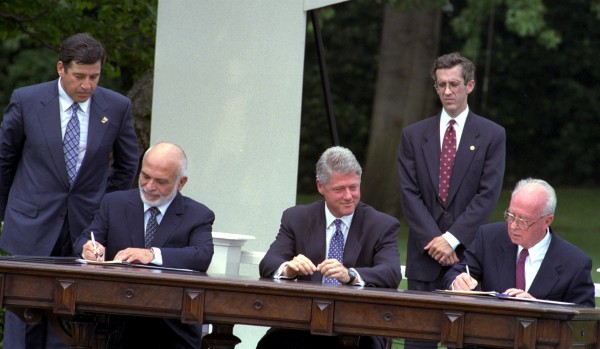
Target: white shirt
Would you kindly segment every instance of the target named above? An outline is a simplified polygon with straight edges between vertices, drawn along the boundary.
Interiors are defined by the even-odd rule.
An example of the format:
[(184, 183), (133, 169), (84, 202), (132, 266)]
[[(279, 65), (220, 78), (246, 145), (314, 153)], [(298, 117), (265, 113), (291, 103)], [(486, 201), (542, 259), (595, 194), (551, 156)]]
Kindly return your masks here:
[[(336, 226), (335, 226), (334, 222), (337, 218), (331, 214), (326, 205), (325, 206), (326, 228), (326, 259), (329, 259), (329, 248), (331, 240), (336, 230)], [(344, 238), (344, 247), (347, 240), (348, 233), (351, 222), (352, 222), (353, 214), (352, 215), (344, 216), (340, 218), (343, 223), (341, 226), (342, 233)]]
[[(166, 203), (160, 206), (156, 206), (160, 212), (156, 217), (157, 222), (160, 226), (164, 214), (170, 205), (174, 198)], [(162, 256), (160, 249), (156, 247), (151, 247), (154, 253), (154, 259), (150, 262), (157, 265), (163, 265)], [(144, 237), (148, 221), (151, 215), (149, 209), (155, 206), (150, 206), (143, 202), (144, 208)]]
[(442, 110), (440, 120), (440, 125), (439, 129), (440, 135), (440, 149), (441, 149), (443, 142), (444, 137), (446, 130), (449, 125), (451, 119), (455, 120), (454, 128), (456, 135), (456, 146), (458, 150), (463, 130), (464, 130), (464, 126), (466, 122), (469, 111), (468, 105), (464, 111), (454, 118), (450, 117), (448, 113), (443, 109)]
[[(525, 292), (529, 289), (539, 270), (545, 256), (548, 250), (551, 240), (551, 235), (547, 229), (546, 236), (542, 240), (532, 247), (528, 249), (529, 254), (525, 261)], [(519, 245), (518, 248), (516, 260), (518, 260), (518, 257), (523, 249), (523, 247)]]
[[(337, 219), (329, 210), (326, 203), (325, 206), (326, 230), (326, 259), (329, 259), (329, 248), (331, 239), (335, 233), (336, 227), (334, 223), (335, 219)], [(344, 246), (346, 242), (349, 230), (352, 220), (353, 214), (339, 218), (343, 223), (341, 226), (342, 233), (344, 238)], [(274, 275), (274, 279), (288, 279), (288, 277), (281, 275), (286, 266), (289, 262), (286, 261), (280, 266)], [(364, 287), (365, 283), (357, 272), (357, 277), (356, 281), (360, 285)]]
[[(467, 118), (469, 111), (468, 105), (467, 108), (457, 116), (454, 118), (450, 117), (448, 113), (443, 108), (441, 113), (439, 130), (440, 134), (440, 149), (441, 149), (443, 142), (444, 137), (446, 130), (450, 123), (450, 120), (455, 120), (454, 128), (456, 136), (456, 150), (458, 150), (461, 138)], [(442, 235), (454, 250), (460, 245), (460, 241), (451, 233), (448, 231)]]
[[(86, 152), (87, 146), (88, 131), (89, 121), (90, 99), (82, 103), (79, 103), (79, 109), (77, 113), (80, 126), (80, 134), (78, 154), (76, 167), (76, 171), (78, 172)], [(71, 106), (75, 103), (71, 97), (65, 92), (61, 85), (61, 78), (59, 78), (58, 85), (59, 96), (60, 114), (62, 138), (63, 140), (65, 136), (67, 125), (72, 116)]]

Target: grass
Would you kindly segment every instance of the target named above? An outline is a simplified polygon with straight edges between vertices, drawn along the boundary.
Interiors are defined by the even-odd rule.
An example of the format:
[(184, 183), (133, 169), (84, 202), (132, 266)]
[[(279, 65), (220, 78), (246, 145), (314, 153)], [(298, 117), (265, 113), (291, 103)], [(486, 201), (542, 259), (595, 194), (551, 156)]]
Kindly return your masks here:
[[(600, 206), (600, 188), (559, 188), (557, 192), (558, 203), (552, 227), (556, 234), (579, 247), (591, 257), (593, 262), (592, 277), (595, 283), (600, 283), (600, 274), (595, 270), (600, 267), (600, 219), (598, 210)], [(489, 222), (503, 221), (503, 212), (508, 206), (510, 199), (510, 190), (505, 190), (501, 194), (498, 204), (491, 217)], [(399, 234), (399, 248), (402, 262), (405, 266), (407, 234), (408, 229), (404, 219), (400, 217), (401, 226)], [(298, 195), (297, 203), (307, 203), (322, 198), (318, 195)], [(407, 288), (404, 280), (400, 288)]]

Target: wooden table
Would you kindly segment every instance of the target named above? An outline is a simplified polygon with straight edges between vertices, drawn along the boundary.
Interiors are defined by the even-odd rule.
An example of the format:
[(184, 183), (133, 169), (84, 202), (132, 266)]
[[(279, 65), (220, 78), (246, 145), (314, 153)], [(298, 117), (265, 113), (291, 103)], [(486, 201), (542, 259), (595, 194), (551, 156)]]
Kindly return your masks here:
[(373, 335), (438, 341), (447, 346), (477, 345), (512, 348), (598, 348), (600, 309), (534, 303), (479, 297), (369, 288), (339, 287), (310, 283), (214, 275), (191, 272), (176, 272), (127, 267), (53, 264), (0, 260), (0, 301), (32, 323), (44, 314), (60, 320), (72, 346), (79, 348), (106, 348), (112, 329), (101, 326), (113, 314), (182, 319), (186, 323), (213, 323), (213, 332), (204, 338), (209, 348), (232, 348), (240, 341), (231, 333), (235, 324), (269, 326), (305, 330), (321, 335)]

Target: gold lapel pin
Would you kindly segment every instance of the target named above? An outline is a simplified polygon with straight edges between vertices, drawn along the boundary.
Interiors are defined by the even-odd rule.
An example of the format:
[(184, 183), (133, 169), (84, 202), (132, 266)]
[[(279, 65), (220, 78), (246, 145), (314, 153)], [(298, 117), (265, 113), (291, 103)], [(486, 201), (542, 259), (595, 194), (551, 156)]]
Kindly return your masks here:
[(105, 115), (101, 120), (101, 121), (103, 124), (109, 121), (108, 120), (108, 119)]
[(471, 151), (475, 150), (475, 146), (471, 145), (470, 148)]

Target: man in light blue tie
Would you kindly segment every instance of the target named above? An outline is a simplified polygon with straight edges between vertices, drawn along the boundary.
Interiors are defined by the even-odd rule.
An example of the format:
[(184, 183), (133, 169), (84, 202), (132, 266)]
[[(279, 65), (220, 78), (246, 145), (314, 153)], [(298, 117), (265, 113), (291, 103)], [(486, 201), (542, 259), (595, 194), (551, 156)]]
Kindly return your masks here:
[[(284, 211), (279, 232), (259, 266), (261, 277), (271, 278), (304, 280), (336, 285), (336, 287), (367, 286), (397, 288), (401, 280), (400, 259), (397, 244), (398, 220), (386, 214), (380, 212), (360, 201), (361, 166), (350, 150), (337, 146), (327, 149), (321, 156), (316, 166), (316, 181), (317, 189), (324, 199), (308, 205), (295, 206)], [(272, 328), (258, 344), (259, 349), (282, 348), (303, 348), (316, 347), (339, 348), (343, 347), (336, 336), (330, 337), (312, 335), (308, 332)], [(379, 337), (361, 336), (359, 340), (359, 348), (385, 348), (385, 340)]]
[[(88, 33), (80, 33), (69, 37), (62, 42), (56, 67), (59, 79), (16, 89), (5, 112), (0, 129), (0, 219), (3, 223), (0, 248), (12, 255), (43, 256), (72, 256), (72, 241), (90, 224), (104, 193), (131, 188), (136, 175), (139, 161), (138, 145), (131, 115), (132, 104), (128, 98), (98, 85), (106, 54), (102, 45)], [(66, 348), (46, 327), (44, 320), (35, 327), (18, 320), (23, 315), (7, 311), (4, 332), (4, 347), (13, 349), (26, 348)]]

